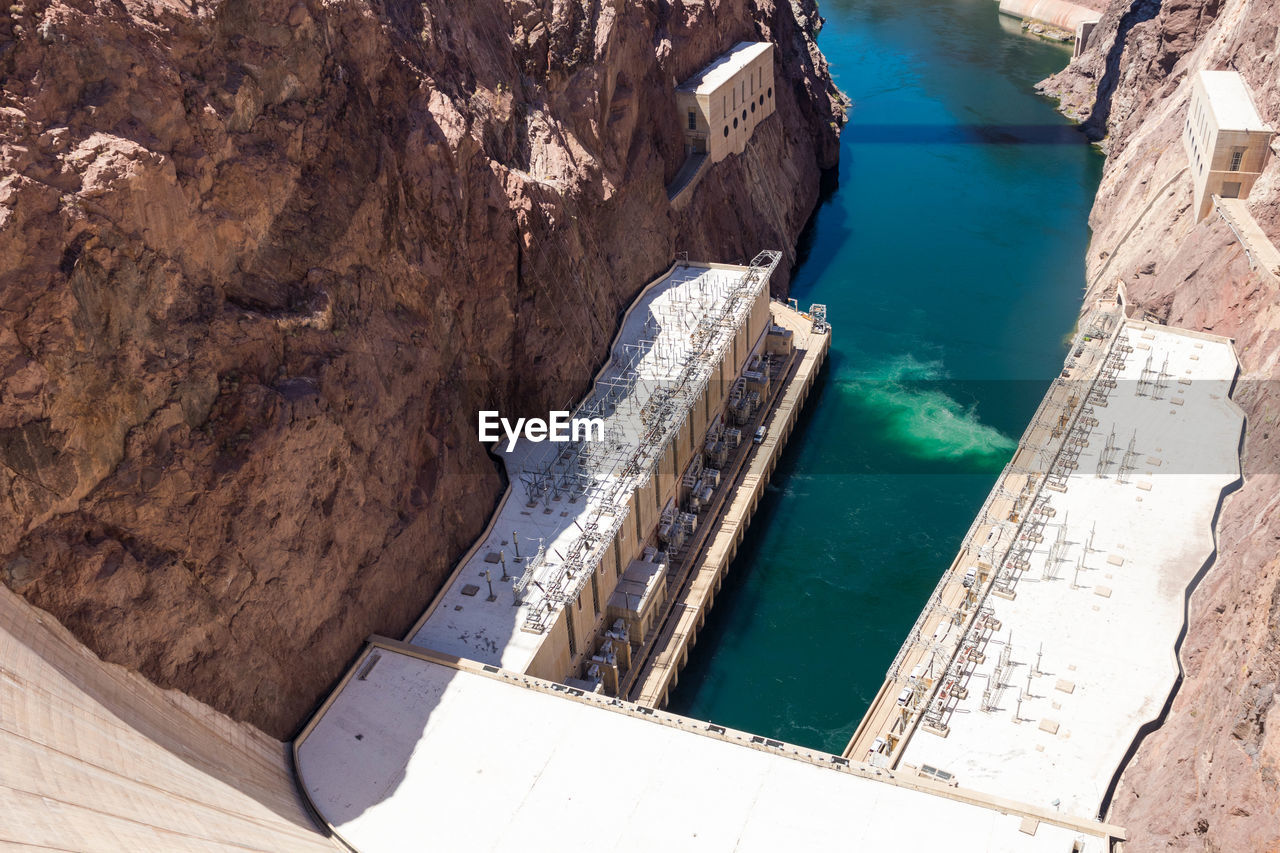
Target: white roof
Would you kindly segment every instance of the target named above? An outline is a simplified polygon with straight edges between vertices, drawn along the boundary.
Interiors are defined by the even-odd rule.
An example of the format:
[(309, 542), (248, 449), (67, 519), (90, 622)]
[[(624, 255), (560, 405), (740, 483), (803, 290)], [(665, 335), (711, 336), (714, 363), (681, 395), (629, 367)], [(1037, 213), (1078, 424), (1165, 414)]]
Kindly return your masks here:
[[(751, 745), (751, 736), (729, 730), (721, 738), (707, 733), (707, 724), (659, 712), (646, 716), (630, 705), (603, 697), (558, 695), (537, 679), (464, 671), (381, 648), (379, 661), (363, 680), (351, 678), (298, 749), (299, 778), (320, 814), (360, 853), (422, 849), (453, 851), (559, 851), (585, 848), (614, 851), (766, 851), (819, 849), (937, 851), (942, 837), (950, 851), (1069, 851), (1078, 837), (1094, 853), (1105, 850), (1103, 838), (1045, 822), (1024, 834), (1020, 815), (857, 775), (871, 769), (841, 770)], [(832, 757), (778, 744), (815, 761)]]
[[(675, 387), (705, 385), (769, 277), (762, 267), (749, 277), (750, 267), (685, 263), (650, 285), (632, 306), (613, 345), (614, 359), (598, 374), (593, 392), (578, 411), (597, 406), (605, 422), (606, 441), (590, 443), (589, 453), (598, 465), (586, 494), (546, 492), (532, 507), (522, 471), (554, 463), (559, 477), (576, 468), (576, 463), (559, 457), (569, 444), (520, 440), (509, 454), (501, 440), (496, 452), (505, 459), (511, 487), (485, 537), (455, 576), (435, 608), (411, 638), (415, 645), (521, 672), (526, 671), (547, 634), (526, 627), (541, 614), (554, 614), (563, 605), (558, 596), (576, 596), (627, 515), (626, 504), (634, 490), (648, 481), (659, 454), (684, 423), (691, 400), (678, 404), (675, 396), (661, 436), (644, 436), (664, 393)], [(586, 555), (585, 569), (574, 573), (569, 562), (578, 551)], [(527, 574), (522, 603), (515, 607), (514, 584)], [(488, 561), (489, 555), (505, 555), (510, 580), (502, 581), (502, 564)], [(541, 540), (545, 559), (534, 560)], [(488, 601), (489, 571), (495, 600)]]
[(740, 70), (765, 52), (772, 49), (772, 42), (744, 42), (739, 43), (695, 75), (682, 83), (679, 87), (680, 91), (702, 94), (713, 92), (728, 81)]
[[(999, 624), (968, 681), (968, 696), (955, 702), (946, 739), (920, 729), (908, 742), (902, 761), (916, 765), (927, 764), (952, 773), (960, 785), (1050, 808), (1055, 800), (1063, 813), (1093, 818), (1139, 727), (1158, 716), (1179, 672), (1173, 649), (1182, 626), (1187, 587), (1214, 552), (1213, 523), (1224, 489), (1238, 479), (1242, 411), (1227, 398), (1238, 364), (1230, 342), (1152, 325), (1127, 323), (1117, 342), (1132, 348), (1105, 405), (1093, 407), (1097, 420), (1064, 492), (1046, 491), (1053, 513), (1031, 555), (1029, 569), (1017, 576), (1014, 601), (987, 596)], [(1158, 398), (1137, 395), (1140, 377), (1149, 364), (1152, 371), (1167, 370), (1166, 388)], [(1049, 578), (1043, 569), (1063, 524), (1067, 550)], [(1132, 438), (1137, 467), (1122, 484), (1115, 475)], [(1098, 477), (1098, 458), (1114, 429), (1116, 450), (1103, 478)], [(1003, 649), (1009, 646), (1011, 666), (997, 681), (993, 674)], [(993, 712), (981, 709), (986, 687), (997, 684)], [(1083, 568), (1076, 577), (1077, 560), (1083, 555)]]
[(1200, 77), (1208, 96), (1209, 107), (1213, 111), (1219, 130), (1258, 131), (1264, 132), (1273, 130), (1259, 116), (1243, 78), (1238, 72), (1201, 70)]

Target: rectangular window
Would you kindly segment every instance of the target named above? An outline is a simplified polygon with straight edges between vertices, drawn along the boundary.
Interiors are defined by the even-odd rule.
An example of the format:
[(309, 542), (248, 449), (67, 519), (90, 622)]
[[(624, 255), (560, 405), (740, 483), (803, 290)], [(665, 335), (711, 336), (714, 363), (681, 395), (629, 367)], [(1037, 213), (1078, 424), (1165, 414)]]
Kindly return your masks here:
[(572, 608), (565, 607), (566, 621), (566, 625), (568, 633), (568, 644), (571, 657), (576, 657), (577, 651), (576, 639), (574, 629)]
[(591, 574), (591, 584), (594, 610), (597, 617), (599, 616), (600, 610), (598, 586), (595, 572)]
[(1241, 186), (1241, 182), (1223, 182), (1222, 197), (1229, 199), (1235, 199), (1239, 197)]
[(688, 130), (692, 131), (696, 131), (697, 127), (697, 120), (695, 111), (688, 111)]
[(1244, 152), (1244, 149), (1236, 149), (1232, 152), (1229, 170), (1232, 171), (1239, 171), (1240, 169)]

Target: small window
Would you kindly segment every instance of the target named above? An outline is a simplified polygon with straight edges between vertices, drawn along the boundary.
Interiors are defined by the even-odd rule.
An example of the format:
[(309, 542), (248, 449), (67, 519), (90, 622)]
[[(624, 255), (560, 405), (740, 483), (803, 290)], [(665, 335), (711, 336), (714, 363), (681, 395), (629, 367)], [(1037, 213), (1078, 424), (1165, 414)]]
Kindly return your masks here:
[(1244, 152), (1244, 149), (1237, 148), (1232, 152), (1229, 170), (1232, 171), (1239, 171), (1240, 169)]
[(728, 138), (729, 132), (729, 127), (726, 125), (724, 128), (723, 135)]
[(733, 126), (735, 130), (738, 126), (738, 119), (735, 117), (733, 120)]
[(750, 106), (750, 110), (753, 114), (754, 113), (756, 109), (756, 104), (753, 102)]
[(688, 118), (688, 130), (693, 131), (697, 130), (697, 121), (696, 112), (692, 110), (688, 112), (687, 120)]
[(765, 98), (763, 94), (759, 96), (759, 103), (762, 107), (764, 104)]
[(769, 87), (767, 91), (767, 95), (769, 99), (772, 99), (772, 87)]

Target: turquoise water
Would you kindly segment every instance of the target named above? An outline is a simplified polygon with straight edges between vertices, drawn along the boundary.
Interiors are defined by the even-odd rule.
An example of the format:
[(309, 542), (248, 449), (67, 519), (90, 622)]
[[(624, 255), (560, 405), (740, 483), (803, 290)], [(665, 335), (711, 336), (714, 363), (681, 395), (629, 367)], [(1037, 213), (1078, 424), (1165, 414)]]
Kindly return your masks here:
[(802, 260), (791, 290), (801, 303), (825, 302), (834, 327), (832, 354), (670, 702), (673, 711), (816, 748), (840, 752), (880, 685), (893, 657), (1062, 361), (1083, 292), (1088, 210), (1100, 176), (1102, 158), (1031, 87), (1066, 63), (1068, 51), (1003, 28), (992, 0), (826, 0), (820, 42), (839, 85), (854, 101), (844, 138), (837, 187), (826, 199), (802, 242)]

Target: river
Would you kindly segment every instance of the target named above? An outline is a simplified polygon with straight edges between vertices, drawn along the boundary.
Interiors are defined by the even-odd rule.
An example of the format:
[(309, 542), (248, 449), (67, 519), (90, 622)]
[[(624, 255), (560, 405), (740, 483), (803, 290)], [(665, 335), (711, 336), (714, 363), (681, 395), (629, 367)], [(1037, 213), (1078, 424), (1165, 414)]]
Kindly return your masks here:
[(825, 302), (834, 331), (830, 358), (669, 703), (672, 711), (811, 747), (840, 753), (880, 686), (890, 663), (1062, 361), (1080, 304), (1088, 237), (1087, 214), (1101, 174), (1102, 158), (1032, 85), (1067, 64), (1069, 49), (1019, 33), (990, 0), (826, 0), (820, 43), (839, 86), (854, 101), (843, 137), (837, 186), (826, 197), (803, 238), (792, 294), (804, 306)]

